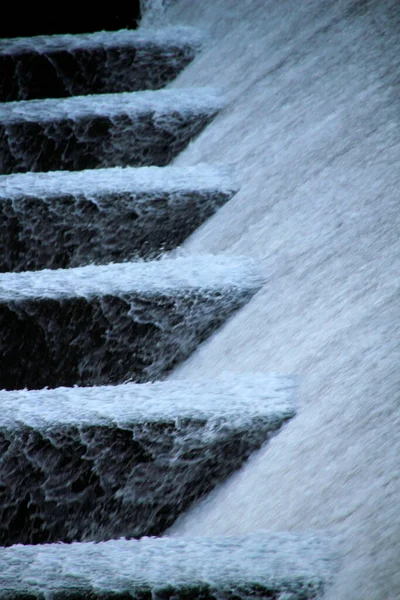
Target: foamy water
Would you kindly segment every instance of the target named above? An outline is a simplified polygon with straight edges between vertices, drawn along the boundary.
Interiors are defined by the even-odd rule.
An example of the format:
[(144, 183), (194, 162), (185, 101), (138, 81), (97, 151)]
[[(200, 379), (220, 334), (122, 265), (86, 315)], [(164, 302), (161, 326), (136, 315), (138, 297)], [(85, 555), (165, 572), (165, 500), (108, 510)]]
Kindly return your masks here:
[(399, 440), (399, 278), (400, 258), (398, 193), (400, 176), (399, 108), (400, 12), (397, 1), (374, 2), (336, 1), (212, 0), (194, 4), (191, 0), (178, 0), (166, 12), (171, 24), (193, 25), (210, 30), (210, 45), (176, 81), (173, 86), (217, 85), (231, 103), (174, 163), (180, 166), (208, 163), (233, 166), (241, 190), (184, 244), (184, 250), (191, 254), (207, 252), (247, 255), (257, 259), (267, 283), (248, 305), (174, 373), (175, 378), (214, 376), (227, 370), (239, 373), (280, 372), (300, 376), (300, 404), (298, 416), (241, 471), (176, 523), (171, 536), (235, 534), (266, 529), (272, 531), (330, 529), (342, 543), (343, 563), (328, 599), (395, 600), (400, 597)]

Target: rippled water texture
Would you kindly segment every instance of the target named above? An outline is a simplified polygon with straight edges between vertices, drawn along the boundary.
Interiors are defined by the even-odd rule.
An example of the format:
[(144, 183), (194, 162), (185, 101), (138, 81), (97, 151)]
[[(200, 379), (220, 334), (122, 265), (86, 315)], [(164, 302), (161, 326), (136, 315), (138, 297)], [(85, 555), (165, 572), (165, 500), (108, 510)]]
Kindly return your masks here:
[(399, 484), (399, 285), (399, 114), (400, 8), (396, 0), (376, 1), (265, 0), (253, 1), (214, 0), (194, 4), (191, 0), (177, 0), (166, 13), (171, 22), (208, 28), (214, 41), (179, 77), (173, 86), (216, 85), (230, 97), (231, 104), (174, 163), (191, 166), (201, 162), (233, 164), (241, 186), (239, 193), (185, 243), (188, 253), (208, 251), (255, 256), (266, 276), (266, 284), (250, 303), (176, 372), (175, 377), (209, 377), (223, 371), (296, 373), (301, 377), (300, 414), (250, 464), (177, 525), (173, 535), (208, 535), (270, 530), (332, 529), (343, 542), (344, 556), (342, 568), (329, 598), (377, 600), (400, 598), (400, 528), (398, 512)]

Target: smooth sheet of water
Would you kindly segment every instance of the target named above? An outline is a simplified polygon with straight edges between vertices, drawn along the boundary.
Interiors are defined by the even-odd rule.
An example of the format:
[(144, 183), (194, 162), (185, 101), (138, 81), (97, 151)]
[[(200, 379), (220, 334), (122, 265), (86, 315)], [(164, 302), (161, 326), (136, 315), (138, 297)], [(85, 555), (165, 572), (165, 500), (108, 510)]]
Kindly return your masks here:
[(213, 42), (176, 81), (173, 86), (216, 85), (230, 98), (230, 104), (174, 163), (181, 166), (203, 163), (233, 165), (241, 187), (239, 193), (187, 241), (183, 249), (192, 254), (207, 252), (248, 255), (257, 259), (267, 281), (262, 289), (245, 308), (174, 373), (176, 378), (214, 376), (224, 371), (296, 373), (301, 379), (299, 415), (245, 468), (173, 527), (172, 535), (217, 535), (267, 530), (331, 529), (343, 543), (344, 561), (329, 599), (395, 600), (400, 597), (399, 440), (399, 270), (400, 266), (399, 217), (400, 150), (399, 121), (400, 6), (397, 1), (313, 0), (212, 0), (194, 3), (190, 0), (178, 0), (166, 11), (169, 22), (209, 28)]

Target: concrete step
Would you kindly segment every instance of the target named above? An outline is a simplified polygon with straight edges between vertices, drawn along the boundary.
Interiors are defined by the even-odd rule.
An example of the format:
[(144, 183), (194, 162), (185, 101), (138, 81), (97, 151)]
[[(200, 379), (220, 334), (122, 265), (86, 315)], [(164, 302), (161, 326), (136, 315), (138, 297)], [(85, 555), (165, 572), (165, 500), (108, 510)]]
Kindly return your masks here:
[(0, 274), (0, 388), (13, 389), (84, 385), (116, 384), (129, 380), (141, 382), (159, 378), (180, 361), (187, 357), (203, 339), (224, 322), (230, 314), (244, 304), (262, 285), (261, 277), (252, 261), (228, 257), (204, 256), (146, 262), (88, 266), (72, 269)]
[(0, 599), (11, 600), (26, 598), (37, 600), (44, 598), (69, 600), (81, 598), (99, 599), (132, 598), (163, 600), (175, 598), (181, 600), (247, 599), (252, 598), (279, 600), (305, 600), (321, 597), (337, 567), (335, 552), (329, 537), (310, 533), (295, 534), (283, 533), (271, 534), (264, 532), (243, 536), (214, 538), (144, 538), (140, 540), (120, 540), (97, 543), (52, 544), (40, 546), (16, 546), (0, 549)]
[(163, 29), (122, 30), (113, 32), (102, 31), (91, 34), (43, 36), (5, 40), (0, 40), (0, 101), (27, 100), (38, 98), (59, 98), (78, 95), (125, 92), (161, 88), (172, 80), (191, 62), (202, 46), (205, 36), (192, 27), (170, 27)]
[(126, 166), (165, 166), (209, 123), (223, 105), (221, 97), (208, 87), (184, 90), (165, 90), (112, 94), (101, 94), (60, 99), (53, 99), (0, 103), (0, 175), (28, 171), (77, 170), (103, 167)]
[(185, 381), (86, 388), (58, 388), (53, 390), (0, 392), (0, 468), (1, 476), (0, 499), (0, 545), (27, 544), (61, 541), (65, 542), (159, 535), (195, 500), (233, 472), (295, 412), (293, 402), (294, 383), (290, 377), (269, 376), (232, 376), (217, 380)]
[(119, 168), (90, 170), (79, 172), (30, 173), (0, 176), (0, 235), (2, 250), (0, 261), (0, 272), (73, 267), (94, 263), (98, 264), (145, 257), (150, 258), (177, 246), (232, 196), (236, 189), (229, 172), (204, 165), (186, 168), (166, 167)]

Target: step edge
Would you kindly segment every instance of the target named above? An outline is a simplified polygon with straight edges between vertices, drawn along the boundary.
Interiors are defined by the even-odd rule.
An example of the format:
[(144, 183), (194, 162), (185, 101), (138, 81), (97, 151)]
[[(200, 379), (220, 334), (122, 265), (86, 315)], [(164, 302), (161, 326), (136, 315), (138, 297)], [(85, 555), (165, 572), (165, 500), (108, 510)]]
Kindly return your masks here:
[[(178, 587), (196, 584), (203, 584), (215, 589), (231, 587), (244, 588), (250, 585), (273, 586), (298, 586), (311, 584), (319, 589), (329, 583), (336, 566), (337, 559), (331, 538), (314, 532), (298, 534), (257, 532), (253, 535), (211, 538), (142, 538), (138, 540), (115, 540), (95, 543), (91, 542), (47, 544), (36, 546), (17, 545), (0, 549), (0, 558), (4, 566), (0, 579), (2, 591), (27, 589), (31, 591), (54, 590), (69, 587), (89, 587), (106, 591), (124, 588), (133, 590), (144, 587), (158, 588), (174, 585)], [(52, 582), (49, 587), (49, 574)]]
[(120, 167), (91, 169), (79, 171), (61, 171), (16, 173), (7, 175), (0, 175), (0, 200), (19, 198), (23, 196), (48, 198), (58, 194), (85, 195), (92, 194), (128, 192), (143, 193), (161, 192), (176, 193), (183, 191), (208, 191), (223, 192), (232, 194), (238, 190), (238, 184), (234, 177), (233, 170), (228, 167), (217, 168), (211, 165), (200, 164), (193, 167), (177, 167), (173, 166), (159, 167), (155, 166), (137, 167)]
[(222, 418), (227, 420), (227, 427), (236, 423), (241, 426), (261, 419), (266, 424), (291, 418), (296, 414), (295, 398), (297, 389), (294, 379), (286, 376), (283, 388), (282, 381), (272, 376), (256, 377), (249, 375), (245, 377), (233, 377), (199, 381), (169, 382), (146, 384), (127, 383), (114, 386), (104, 386), (26, 390), (0, 391), (0, 429), (9, 428), (31, 427), (40, 428), (62, 424), (95, 426), (107, 424), (114, 426), (147, 422), (173, 421), (180, 418), (203, 419), (217, 421)]
[(256, 291), (263, 285), (263, 278), (260, 274), (255, 260), (243, 257), (230, 257), (214, 255), (197, 255), (193, 257), (166, 258), (156, 261), (140, 261), (124, 263), (111, 263), (107, 265), (90, 265), (65, 269), (0, 273), (0, 302), (82, 297), (89, 298), (104, 295), (122, 295), (138, 293), (144, 294), (167, 293), (173, 294), (198, 290), (227, 290), (241, 292)]
[(156, 118), (165, 116), (172, 112), (216, 114), (220, 110), (226, 106), (227, 100), (217, 89), (208, 86), (195, 88), (174, 88), (168, 89), (84, 95), (58, 99), (52, 98), (5, 102), (0, 103), (0, 123), (6, 126), (21, 123), (49, 123), (59, 120), (74, 120), (84, 117), (92, 116), (111, 117), (122, 114), (137, 115), (150, 113)]
[(78, 34), (68, 34), (42, 35), (27, 37), (20, 37), (5, 39), (0, 39), (0, 56), (17, 56), (21, 53), (29, 53), (46, 54), (62, 50), (72, 52), (76, 50), (102, 47), (106, 49), (111, 49), (117, 47), (145, 47), (150, 44), (162, 47), (185, 47), (189, 45), (196, 49), (203, 46), (209, 38), (209, 34), (205, 31), (195, 27), (179, 26), (168, 26), (157, 28), (140, 29), (133, 30), (123, 29), (116, 31), (100, 31), (92, 33)]

